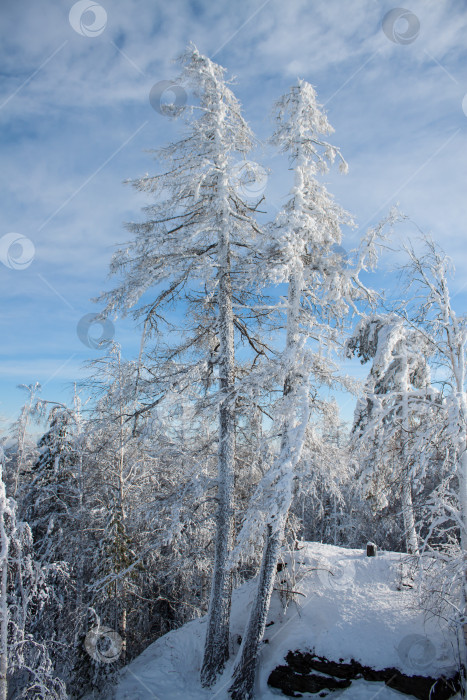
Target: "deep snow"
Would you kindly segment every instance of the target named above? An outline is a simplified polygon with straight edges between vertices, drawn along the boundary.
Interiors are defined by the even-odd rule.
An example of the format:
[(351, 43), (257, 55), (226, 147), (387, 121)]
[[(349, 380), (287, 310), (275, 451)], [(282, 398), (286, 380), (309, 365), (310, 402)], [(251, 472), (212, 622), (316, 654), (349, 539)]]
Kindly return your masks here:
[[(330, 660), (355, 660), (378, 669), (394, 667), (409, 675), (451, 675), (456, 671), (456, 636), (443, 620), (424, 615), (419, 606), (416, 585), (412, 589), (410, 579), (405, 577), (401, 591), (401, 568), (408, 569), (410, 562), (408, 555), (391, 552), (379, 552), (377, 557), (369, 558), (363, 550), (349, 549), (314, 543), (300, 543), (301, 549), (286, 557), (287, 567), (277, 577), (275, 587), (290, 588), (294, 576), (293, 589), (302, 594), (293, 596), (284, 612), (285, 593), (274, 592), (262, 649), (256, 692), (258, 700), (276, 700), (282, 693), (267, 686), (267, 679), (273, 668), (282, 663), (289, 650), (312, 650)], [(122, 678), (116, 693), (116, 700), (203, 700), (210, 698), (225, 700), (235, 657), (239, 647), (238, 636), (243, 634), (256, 581), (250, 581), (234, 592), (231, 626), (233, 656), (214, 689), (206, 690), (199, 685), (199, 676), (207, 618), (197, 619), (159, 639), (122, 671)], [(382, 683), (370, 683), (360, 680), (353, 682), (351, 688), (333, 693), (328, 697), (342, 696), (347, 700), (387, 700), (406, 697), (388, 688)]]

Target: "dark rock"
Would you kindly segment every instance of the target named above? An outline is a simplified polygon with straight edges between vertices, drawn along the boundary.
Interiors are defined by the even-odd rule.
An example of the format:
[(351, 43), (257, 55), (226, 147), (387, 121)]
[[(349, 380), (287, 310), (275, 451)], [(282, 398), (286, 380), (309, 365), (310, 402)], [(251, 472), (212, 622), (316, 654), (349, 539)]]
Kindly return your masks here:
[(314, 670), (337, 678), (350, 679), (361, 677), (361, 671), (362, 667), (358, 663), (353, 661), (347, 664), (330, 661), (324, 658), (305, 652), (295, 651), (297, 652), (289, 652), (286, 657), (287, 662), (289, 667), (298, 673), (309, 673)]
[[(294, 651), (287, 654), (286, 659), (287, 665), (277, 667), (271, 674), (268, 680), (268, 684), (282, 690), (284, 694), (294, 697), (301, 697), (300, 692), (318, 693), (324, 690), (332, 691), (350, 686), (351, 681), (360, 678), (370, 682), (384, 682), (389, 687), (402, 693), (413, 696), (421, 700), (447, 700), (460, 691), (460, 679), (459, 674), (451, 678), (436, 678), (421, 676), (408, 676), (394, 668), (389, 668), (378, 670), (363, 665), (353, 659), (346, 663), (332, 661), (309, 652)], [(316, 675), (313, 671), (317, 672), (324, 675)]]
[(420, 700), (447, 700), (460, 691), (460, 686), (459, 678), (457, 676), (450, 679), (441, 678), (437, 679), (429, 677), (417, 676), (407, 676), (403, 674), (395, 669), (389, 669), (394, 672), (385, 682), (387, 686), (405, 694), (413, 695)]
[(336, 680), (330, 677), (322, 676), (314, 674), (303, 675), (295, 672), (287, 666), (280, 666), (273, 670), (269, 677), (268, 684), (273, 687), (281, 689), (287, 695), (291, 697), (300, 697), (300, 692), (318, 693), (324, 690), (334, 690), (346, 688), (350, 686), (351, 682), (347, 680)]

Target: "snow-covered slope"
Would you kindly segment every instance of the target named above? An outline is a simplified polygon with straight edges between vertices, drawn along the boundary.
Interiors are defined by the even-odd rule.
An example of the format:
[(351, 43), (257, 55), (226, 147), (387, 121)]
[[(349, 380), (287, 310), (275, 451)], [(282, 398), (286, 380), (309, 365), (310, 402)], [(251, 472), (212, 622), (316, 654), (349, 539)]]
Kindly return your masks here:
[[(285, 569), (279, 573), (277, 586), (285, 589), (293, 584), (293, 590), (299, 592), (293, 598), (277, 591), (273, 596), (262, 652), (261, 665), (256, 690), (259, 700), (275, 700), (281, 692), (267, 687), (268, 676), (275, 667), (283, 663), (289, 650), (314, 650), (318, 655), (334, 661), (353, 659), (365, 665), (378, 669), (393, 667), (408, 675), (452, 675), (455, 670), (456, 639), (445, 623), (433, 617), (426, 619), (419, 606), (416, 588), (410, 588), (410, 579), (401, 573), (408, 568), (408, 555), (390, 552), (379, 552), (377, 557), (370, 558), (361, 550), (353, 550), (308, 542), (288, 560)], [(255, 584), (252, 580), (234, 593), (231, 629), (233, 654), (228, 666), (215, 688), (208, 691), (199, 686), (199, 676), (206, 625), (205, 618), (198, 619), (159, 639), (123, 670), (116, 696), (117, 700), (203, 700), (207, 698), (226, 699), (235, 654), (239, 647), (238, 636), (243, 634)], [(405, 697), (381, 684), (357, 680), (347, 690), (337, 692), (348, 700), (372, 699), (377, 692), (379, 700)], [(283, 605), (288, 596), (289, 602), (286, 612)]]

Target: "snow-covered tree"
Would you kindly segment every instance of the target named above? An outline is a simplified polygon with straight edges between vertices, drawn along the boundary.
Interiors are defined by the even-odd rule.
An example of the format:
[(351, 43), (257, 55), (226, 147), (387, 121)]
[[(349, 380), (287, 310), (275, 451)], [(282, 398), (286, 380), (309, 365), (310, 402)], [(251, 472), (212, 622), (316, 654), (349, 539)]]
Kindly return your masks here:
[[(216, 448), (215, 425), (196, 413), (196, 402), (184, 391), (182, 401), (177, 390), (167, 391), (163, 403), (146, 410), (154, 401), (152, 366), (143, 354), (137, 362), (123, 360), (118, 347), (112, 347), (108, 354), (92, 363), (93, 372), (88, 384), (96, 406), (88, 420), (87, 511), (90, 518), (86, 529), (92, 533), (93, 548), (89, 555), (92, 570), (88, 601), (101, 620), (119, 633), (124, 643), (118, 662), (127, 661), (162, 634), (205, 612), (211, 569), (216, 461), (213, 454)], [(94, 673), (88, 682), (98, 684)]]
[(38, 442), (39, 455), (31, 470), (31, 481), (27, 492), (24, 497), (23, 504), (26, 519), (31, 525), (37, 555), (44, 561), (56, 561), (61, 558), (57, 549), (69, 552), (70, 543), (62, 542), (64, 529), (68, 529), (65, 521), (69, 522), (78, 503), (75, 463), (74, 436), (74, 422), (72, 414), (66, 407), (54, 405), (49, 414), (49, 429)]
[(437, 368), (437, 379), (442, 382), (446, 396), (444, 402), (447, 419), (445, 433), (454, 473), (435, 492), (432, 506), (436, 514), (436, 528), (441, 529), (443, 521), (447, 523), (454, 521), (460, 536), (460, 555), (459, 560), (461, 597), (459, 620), (461, 639), (464, 692), (467, 685), (466, 677), (467, 673), (467, 577), (466, 555), (467, 547), (467, 402), (466, 367), (467, 317), (455, 311), (449, 286), (449, 278), (453, 271), (452, 262), (430, 238), (424, 238), (424, 251), (419, 254), (409, 245), (405, 249), (409, 259), (406, 269), (409, 290), (415, 294), (416, 306), (411, 316), (419, 331), (431, 346)]
[[(300, 535), (303, 540), (330, 543), (337, 545), (347, 544), (350, 533), (349, 521), (346, 515), (346, 510), (349, 494), (355, 474), (353, 462), (350, 455), (347, 425), (341, 421), (337, 403), (330, 401), (320, 403), (321, 414), (308, 424), (300, 461), (297, 466), (297, 475), (300, 486), (295, 495), (292, 508), (300, 525)], [(357, 528), (358, 524), (354, 523), (353, 528)]]
[(341, 225), (352, 223), (349, 215), (338, 206), (317, 178), (338, 158), (343, 172), (347, 167), (338, 149), (321, 138), (333, 131), (316, 100), (316, 93), (310, 84), (302, 80), (277, 102), (276, 127), (272, 140), (282, 153), (286, 153), (293, 165), (294, 181), (291, 196), (270, 227), (271, 243), (264, 252), (265, 277), (275, 283), (288, 283), (288, 294), (281, 310), (286, 318), (286, 337), (278, 374), (283, 379), (283, 396), (276, 410), (281, 438), (278, 454), (258, 487), (240, 540), (255, 539), (262, 531), (265, 539), (257, 589), (230, 692), (234, 700), (243, 700), (252, 696), (259, 646), (264, 630), (286, 521), (292, 501), (294, 480), (302, 452), (311, 408), (319, 408), (321, 401), (318, 397), (310, 406), (310, 375), (315, 389), (321, 385), (332, 386), (339, 382), (336, 366), (330, 356), (338, 338), (338, 328), (362, 295), (367, 293), (357, 279), (368, 253), (374, 255), (375, 232), (370, 233), (360, 254), (355, 268), (347, 267), (338, 250), (342, 238)]
[(0, 447), (0, 648), (0, 699), (5, 700), (9, 698), (38, 698), (56, 700), (63, 700), (67, 697), (65, 685), (55, 674), (46, 639), (33, 636), (34, 622), (49, 598), (50, 592), (46, 584), (44, 571), (35, 559), (31, 531), (27, 523), (17, 521), (15, 499), (7, 498), (3, 478), (4, 455)]
[[(113, 259), (112, 270), (123, 274), (126, 280), (117, 290), (103, 296), (107, 302), (107, 313), (117, 310), (128, 310), (147, 292), (147, 300), (135, 314), (145, 319), (148, 334), (166, 321), (173, 330), (173, 340), (177, 335), (177, 325), (162, 312), (176, 300), (186, 305), (187, 314), (183, 337), (176, 348), (173, 343), (164, 354), (159, 351), (155, 374), (158, 394), (173, 388), (188, 388), (195, 383), (200, 389), (217, 381), (218, 429), (218, 479), (215, 556), (205, 653), (202, 671), (202, 683), (210, 686), (228, 658), (231, 578), (225, 566), (232, 541), (235, 444), (235, 332), (261, 351), (247, 330), (248, 292), (253, 280), (242, 275), (242, 263), (249, 251), (254, 250), (258, 229), (254, 216), (255, 206), (241, 199), (234, 159), (245, 156), (252, 146), (252, 135), (240, 112), (240, 105), (225, 82), (223, 69), (191, 47), (182, 58), (183, 71), (178, 83), (190, 89), (200, 103), (193, 111), (199, 118), (189, 118), (189, 130), (184, 138), (159, 152), (161, 160), (168, 162), (168, 168), (160, 174), (139, 179), (134, 184), (140, 190), (151, 194), (156, 201), (146, 208), (147, 220), (129, 227), (137, 237)], [(233, 312), (233, 296), (239, 309)]]
[(31, 525), (33, 553), (41, 565), (50, 595), (47, 604), (35, 617), (31, 632), (36, 636), (44, 635), (54, 652), (54, 664), (62, 679), (72, 688), (74, 683), (72, 671), (79, 638), (79, 631), (84, 622), (85, 614), (83, 599), (85, 561), (90, 552), (85, 543), (86, 526), (89, 522), (84, 513), (83, 450), (84, 452), (82, 421), (79, 398), (75, 391), (73, 409), (61, 403), (42, 399), (37, 401), (34, 412), (39, 420), (48, 414), (48, 429), (38, 442), (38, 456), (31, 470), (30, 484), (23, 486), (20, 512)]
[[(93, 373), (87, 384), (97, 402), (89, 423), (88, 509), (92, 515), (89, 528), (93, 534), (94, 546), (91, 554), (92, 570), (91, 594), (89, 603), (106, 625), (110, 625), (121, 636), (123, 644), (119, 659), (120, 663), (124, 663), (127, 646), (127, 636), (131, 636), (136, 625), (131, 616), (139, 607), (136, 596), (142, 596), (146, 582), (154, 579), (154, 571), (145, 572), (142, 565), (142, 553), (148, 546), (147, 524), (150, 520), (144, 516), (144, 509), (148, 507), (148, 498), (155, 486), (153, 467), (155, 463), (149, 452), (147, 441), (140, 435), (150, 415), (145, 413), (136, 425), (134, 417), (141, 403), (138, 397), (139, 363), (122, 359), (120, 347), (114, 344), (106, 356), (91, 363)], [(129, 647), (138, 647), (139, 641), (137, 633)]]
[[(8, 597), (8, 566), (10, 542), (7, 519), (11, 520), (13, 513), (11, 501), (6, 497), (5, 486), (3, 481), (3, 472), (0, 476), (0, 541), (1, 545), (0, 560), (1, 571), (0, 610), (1, 619), (0, 624), (0, 696), (1, 700), (7, 700), (8, 688), (7, 674), (8, 670), (8, 628), (9, 620)], [(0, 446), (0, 467), (3, 471), (4, 453)]]
[(14, 442), (14, 454), (8, 462), (6, 472), (4, 476), (7, 484), (8, 491), (15, 499), (18, 491), (24, 480), (26, 483), (30, 475), (31, 468), (37, 455), (36, 446), (34, 441), (28, 433), (38, 394), (42, 390), (40, 385), (37, 381), (35, 384), (25, 385), (20, 385), (18, 388), (26, 391), (28, 395), (26, 401), (22, 407), (18, 418), (12, 425), (10, 431), (11, 436)]
[(362, 321), (347, 344), (348, 356), (358, 355), (362, 363), (372, 360), (372, 367), (365, 385), (364, 393), (357, 403), (353, 428), (353, 442), (362, 462), (361, 482), (365, 495), (372, 499), (376, 508), (385, 508), (398, 492), (401, 504), (407, 552), (419, 555), (419, 546), (413, 504), (413, 489), (420, 490), (427, 465), (426, 460), (430, 457), (429, 440), (425, 438), (425, 448), (420, 453), (420, 441), (421, 433), (426, 438), (437, 394), (431, 385), (430, 369), (428, 363), (429, 345), (420, 332), (409, 327), (400, 316), (392, 314), (373, 316)]

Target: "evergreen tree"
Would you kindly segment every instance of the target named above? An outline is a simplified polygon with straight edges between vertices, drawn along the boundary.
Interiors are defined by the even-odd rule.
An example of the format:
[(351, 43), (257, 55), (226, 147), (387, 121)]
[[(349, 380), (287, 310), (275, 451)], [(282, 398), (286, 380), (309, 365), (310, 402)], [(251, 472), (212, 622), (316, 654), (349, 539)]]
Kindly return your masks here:
[(45, 572), (35, 558), (34, 553), (31, 531), (27, 523), (17, 521), (16, 502), (11, 498), (7, 498), (3, 478), (3, 468), (4, 456), (0, 448), (0, 653), (0, 698), (41, 698), (45, 700), (63, 700), (67, 698), (65, 683), (55, 675), (54, 666), (49, 655), (49, 644), (43, 629), (41, 634), (37, 634), (36, 620), (49, 600), (51, 592), (46, 583)]
[(379, 315), (362, 321), (347, 345), (348, 356), (357, 354), (363, 363), (372, 358), (372, 367), (365, 386), (364, 394), (357, 403), (353, 428), (354, 442), (363, 462), (363, 487), (368, 497), (372, 498), (377, 508), (385, 507), (394, 494), (393, 484), (397, 484), (399, 489), (407, 551), (419, 555), (418, 535), (416, 531), (413, 504), (413, 488), (424, 466), (423, 455), (418, 451), (417, 431), (426, 430), (436, 392), (431, 386), (431, 380), (427, 357), (430, 348), (419, 332), (406, 327), (402, 319), (395, 315), (383, 316)]
[(37, 395), (41, 390), (40, 384), (36, 382), (35, 384), (27, 385), (20, 385), (18, 388), (25, 390), (28, 394), (27, 400), (21, 409), (19, 417), (11, 426), (10, 433), (13, 437), (15, 450), (14, 454), (6, 463), (5, 475), (4, 476), (8, 491), (15, 499), (17, 496), (17, 492), (30, 477), (31, 468), (37, 456), (37, 451), (35, 443), (30, 436), (28, 432), (34, 412), (37, 399)]
[[(246, 339), (253, 352), (261, 353), (261, 346), (249, 331), (251, 310), (249, 290), (253, 286), (254, 270), (247, 276), (241, 271), (248, 253), (255, 250), (259, 231), (254, 216), (256, 205), (243, 201), (239, 193), (235, 158), (242, 157), (251, 149), (254, 137), (240, 113), (240, 105), (226, 84), (223, 69), (191, 47), (182, 58), (183, 71), (178, 83), (190, 88), (199, 101), (198, 118), (190, 120), (190, 129), (184, 138), (158, 153), (168, 164), (168, 169), (160, 174), (143, 178), (134, 183), (139, 190), (151, 193), (157, 201), (146, 208), (147, 221), (129, 226), (137, 239), (113, 258), (112, 271), (124, 273), (125, 281), (118, 289), (105, 295), (108, 313), (117, 309), (128, 310), (147, 291), (150, 300), (136, 311), (136, 315), (144, 318), (148, 333), (166, 320), (169, 328), (178, 329), (162, 312), (176, 300), (186, 304), (187, 316), (182, 341), (159, 355), (153, 366), (158, 396), (176, 387), (183, 401), (183, 391), (196, 384), (200, 397), (203, 386), (210, 391), (210, 403), (218, 408), (218, 470), (215, 556), (204, 661), (201, 674), (204, 685), (210, 686), (228, 658), (231, 578), (225, 566), (232, 543), (235, 448), (235, 333)], [(212, 378), (217, 384), (217, 394), (212, 396)]]
[[(265, 271), (270, 280), (288, 283), (285, 348), (280, 364), (283, 381), (283, 397), (278, 408), (281, 440), (280, 449), (273, 463), (260, 484), (246, 523), (244, 539), (254, 537), (264, 528), (264, 545), (257, 590), (230, 691), (234, 700), (243, 700), (252, 696), (259, 646), (265, 627), (284, 530), (292, 500), (294, 479), (303, 448), (310, 411), (310, 374), (314, 379), (314, 390), (321, 385), (335, 386), (339, 381), (335, 364), (321, 355), (325, 347), (329, 355), (336, 343), (339, 327), (359, 299), (370, 295), (358, 281), (358, 274), (364, 265), (368, 254), (373, 255), (375, 232), (371, 232), (364, 244), (355, 269), (347, 269), (337, 247), (341, 242), (341, 225), (350, 223), (350, 218), (334, 201), (317, 177), (320, 172), (325, 172), (337, 157), (341, 163), (341, 170), (346, 171), (346, 165), (338, 149), (320, 138), (333, 131), (316, 100), (316, 93), (310, 84), (301, 80), (276, 105), (276, 128), (271, 142), (288, 155), (294, 170), (294, 185), (289, 200), (270, 228), (271, 245), (265, 250)], [(314, 340), (314, 349), (304, 346), (308, 339)]]

